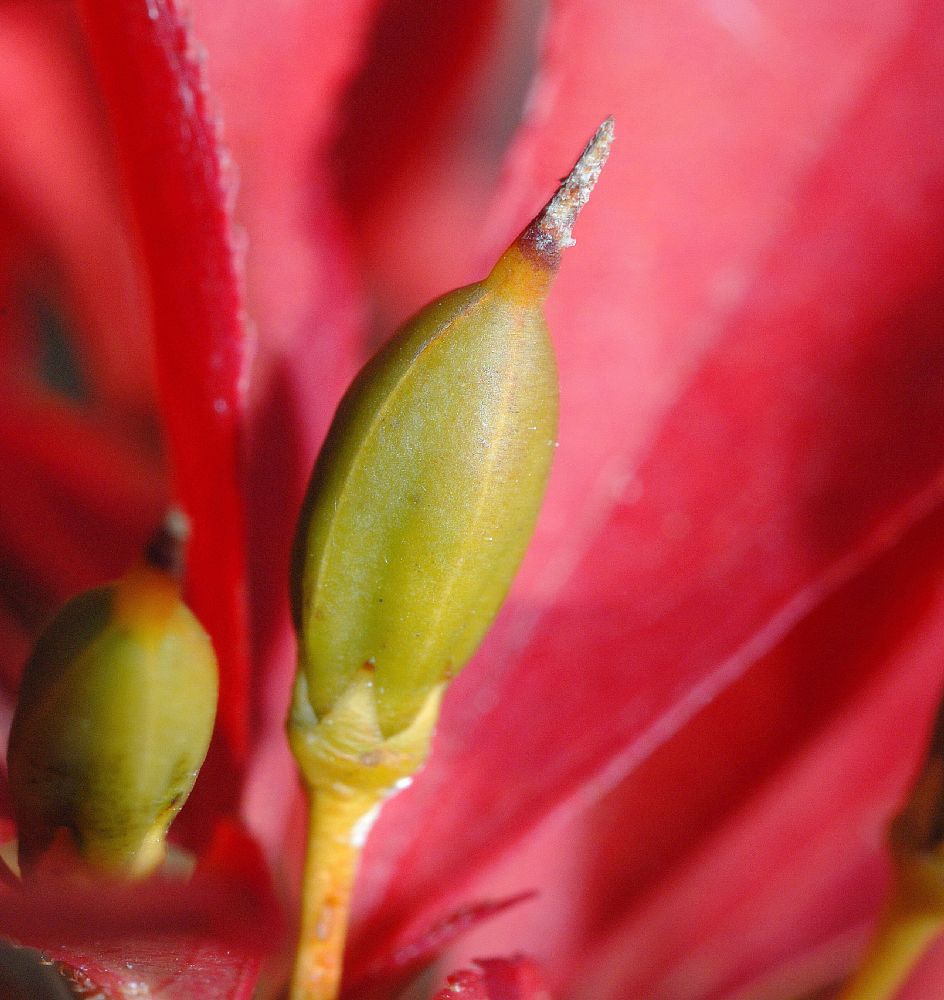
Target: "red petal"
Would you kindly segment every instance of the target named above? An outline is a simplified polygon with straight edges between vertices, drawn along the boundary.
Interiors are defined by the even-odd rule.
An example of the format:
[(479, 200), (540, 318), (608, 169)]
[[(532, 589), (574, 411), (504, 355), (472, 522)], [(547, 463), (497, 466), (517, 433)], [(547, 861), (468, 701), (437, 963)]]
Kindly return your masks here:
[(194, 522), (188, 557), (190, 602), (214, 641), (222, 671), (220, 721), (235, 758), (245, 753), (248, 730), (245, 582), (245, 521), (240, 489), (239, 424), (243, 406), (246, 345), (228, 205), (230, 192), (192, 43), (170, 0), (127, 0), (105, 6), (93, 1), (81, 4), (94, 60), (108, 105), (134, 211), (152, 295), (159, 384), (173, 465), (176, 494)]
[(61, 964), (64, 974), (82, 991), (81, 996), (126, 997), (141, 993), (154, 1000), (250, 1000), (254, 996), (261, 963), (257, 956), (244, 954), (216, 944), (173, 939), (158, 941), (144, 939), (124, 942), (112, 948), (97, 946), (92, 952), (78, 948), (58, 947), (46, 950), (47, 956)]
[[(847, 8), (814, 21), (792, 18), (788, 5), (768, 6), (751, 47), (705, 9), (606, 9), (573, 3), (558, 12), (556, 61), (560, 96), (550, 105), (554, 135), (542, 128), (540, 163), (527, 171), (554, 176), (601, 113), (614, 110), (624, 127), (551, 302), (563, 378), (562, 444), (544, 529), (518, 593), (532, 605), (510, 611), (479, 662), (516, 662), (487, 681), (474, 665), (452, 691), (434, 760), (412, 790), (390, 805), (375, 831), (363, 886), (367, 912), (386, 915), (363, 932), (364, 953), (391, 947), (383, 931), (423, 926), (445, 902), (440, 895), (558, 806), (585, 803), (652, 752), (846, 579), (859, 572), (941, 500), (944, 450), (939, 432), (939, 387), (944, 371), (938, 332), (944, 243), (938, 226), (944, 141), (927, 109), (940, 89), (941, 33), (933, 11), (850, 22)], [(855, 664), (839, 664), (853, 686)]]
[(549, 995), (542, 989), (537, 969), (531, 961), (521, 955), (508, 959), (476, 959), (481, 971), (462, 970), (449, 976), (447, 980), (448, 986), (436, 994), (435, 1000), (451, 1000), (457, 996), (472, 1000), (548, 1000)]
[(354, 985), (345, 983), (345, 992), (349, 991), (360, 1000), (384, 1000), (397, 988), (402, 986), (421, 969), (431, 964), (457, 940), (462, 938), (472, 929), (490, 921), (494, 917), (535, 897), (534, 892), (524, 892), (508, 898), (486, 901), (464, 906), (428, 929), (418, 938), (401, 946), (391, 961), (376, 969), (367, 971)]
[(108, 134), (71, 4), (4, 4), (0, 13), (0, 255), (3, 283), (3, 350), (14, 352), (10, 360), (19, 367), (4, 372), (4, 376), (24, 380), (23, 330), (15, 333), (9, 326), (24, 295), (46, 297), (67, 318), (73, 351), (87, 380), (91, 406), (103, 408), (116, 428), (147, 417), (153, 391), (149, 314), (141, 296), (139, 268), (122, 202), (111, 138)]
[(363, 225), (390, 200), (403, 182), (403, 172), (415, 173), (420, 161), (435, 154), (435, 141), (442, 128), (444, 114), (455, 102), (456, 93), (466, 89), (487, 41), (494, 41), (499, 4), (494, 0), (477, 0), (472, 4), (448, 5), (432, 13), (425, 0), (389, 0), (381, 8), (372, 30), (362, 68), (352, 82), (337, 113), (345, 125), (334, 146), (342, 202), (357, 224)]
[(235, 214), (248, 233), (247, 302), (259, 336), (247, 422), (247, 501), (249, 505), (253, 656), (258, 664), (252, 701), (263, 745), (256, 748), (246, 810), (276, 859), (283, 860), (286, 814), (298, 779), (283, 736), (287, 696), (295, 664), (289, 624), (286, 575), (295, 518), (319, 443), (341, 393), (363, 359), (360, 305), (326, 157), (333, 137), (331, 112), (357, 63), (375, 1), (286, 5), (260, 25), (258, 9), (239, 0), (213, 0), (196, 4), (195, 21), (199, 37), (208, 47), (207, 70), (241, 177)]
[[(7, 684), (15, 680), (23, 664), (25, 639), (36, 632), (55, 605), (76, 592), (126, 570), (166, 506), (164, 479), (151, 409), (150, 321), (136, 286), (136, 264), (123, 215), (110, 141), (106, 142), (100, 106), (77, 35), (76, 16), (70, 4), (14, 5), (0, 10), (0, 280), (0, 396), (0, 489), (3, 493), (0, 598), (22, 635), (15, 647), (4, 643), (0, 668)], [(74, 364), (76, 400), (52, 389), (42, 334), (54, 326)]]
[(0, 533), (4, 540), (4, 562), (21, 570), (6, 580), (11, 606), (20, 608), (22, 622), (36, 629), (49, 613), (49, 609), (80, 590), (121, 574), (139, 555), (142, 545), (158, 521), (165, 503), (160, 464), (100, 418), (80, 412), (62, 401), (7, 391), (0, 428), (0, 465), (5, 501), (0, 516)]
[(0, 891), (0, 926), (3, 932), (25, 944), (46, 948), (62, 941), (84, 943), (176, 934), (231, 944), (248, 953), (266, 953), (278, 948), (284, 928), (268, 875), (257, 848), (248, 837), (226, 824), (217, 830), (208, 854), (199, 861), (195, 875), (187, 882), (158, 877), (135, 885), (108, 881), (92, 888), (62, 880), (54, 873), (32, 880), (16, 892)]
[(336, 184), (351, 229), (370, 306), (371, 336), (377, 343), (420, 306), (448, 289), (471, 279), (470, 267), (476, 267), (476, 237), (499, 172), (504, 148), (515, 126), (531, 66), (519, 38), (536, 32), (537, 12), (528, 12), (526, 4), (482, 0), (431, 7), (422, 0), (394, 0), (383, 5), (369, 41), (365, 62), (338, 106), (338, 134), (331, 158)]
[(90, 890), (53, 880), (0, 893), (0, 928), (17, 942), (39, 948), (74, 972), (76, 981), (117, 996), (145, 986), (156, 1000), (234, 1000), (252, 995), (263, 957), (282, 948), (285, 926), (257, 846), (233, 824), (222, 823), (190, 883), (154, 879), (136, 886), (105, 884)]
[[(944, 619), (941, 587), (944, 582), (944, 510), (916, 527), (895, 549), (815, 611), (650, 762), (607, 802), (606, 821), (591, 831), (599, 868), (588, 886), (581, 995), (597, 998), (658, 994), (679, 980), (691, 982), (694, 997), (727, 997), (773, 969), (794, 965), (795, 995), (822, 983), (823, 972), (842, 975), (856, 942), (842, 936), (874, 910), (885, 889), (884, 829), (922, 752), (936, 693), (942, 682), (939, 648)], [(639, 816), (641, 801), (651, 805), (653, 813), (627, 827), (627, 816)], [(677, 791), (703, 787), (703, 802)]]

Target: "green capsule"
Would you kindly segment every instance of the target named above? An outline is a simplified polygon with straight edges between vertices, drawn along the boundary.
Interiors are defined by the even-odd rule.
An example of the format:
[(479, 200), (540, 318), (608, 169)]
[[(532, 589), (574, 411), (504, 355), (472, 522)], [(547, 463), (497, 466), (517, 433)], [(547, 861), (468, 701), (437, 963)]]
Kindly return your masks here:
[(380, 735), (386, 740), (408, 728), (431, 696), (468, 661), (503, 601), (533, 531), (555, 447), (558, 400), (556, 366), (541, 308), (575, 217), (602, 165), (613, 130), (610, 122), (596, 136), (569, 181), (484, 280), (448, 294), (423, 310), (363, 369), (343, 399), (315, 467), (300, 520), (293, 560), (293, 614), (300, 641), (300, 682), (316, 719), (326, 718), (354, 681), (370, 675)]
[(181, 599), (176, 576), (147, 562), (113, 584), (89, 591), (66, 603), (41, 636), (25, 669), (11, 732), (8, 757), (10, 789), (18, 828), (20, 865), (27, 874), (65, 831), (81, 861), (93, 871), (124, 877), (140, 877), (153, 871), (164, 859), (166, 832), (189, 794), (207, 752), (215, 717), (218, 681), (216, 659), (208, 636)]
[(519, 295), (514, 281), (497, 278), (451, 293), (422, 311), (362, 372), (344, 399), (318, 461), (308, 494), (300, 539), (295, 613), (302, 641), (302, 662), (312, 706), (317, 716), (326, 715), (365, 665), (372, 671), (380, 729), (388, 737), (408, 726), (432, 689), (452, 676), (470, 657), (502, 601), (530, 538), (545, 486), (556, 434), (557, 392), (554, 360), (541, 311)]

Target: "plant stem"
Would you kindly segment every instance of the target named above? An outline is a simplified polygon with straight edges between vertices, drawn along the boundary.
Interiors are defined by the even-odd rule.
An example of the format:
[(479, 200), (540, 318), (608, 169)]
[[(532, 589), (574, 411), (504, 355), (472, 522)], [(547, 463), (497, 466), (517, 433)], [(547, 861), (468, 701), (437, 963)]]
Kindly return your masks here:
[(381, 798), (375, 791), (355, 791), (340, 785), (310, 791), (310, 816), (307, 850), (303, 882), (300, 936), (289, 1000), (336, 1000), (339, 990), (351, 895), (356, 868), (371, 812), (379, 805)]
[(862, 962), (838, 996), (836, 1000), (892, 1000), (912, 969), (944, 926), (944, 916), (926, 909), (916, 909), (894, 900), (879, 923)]

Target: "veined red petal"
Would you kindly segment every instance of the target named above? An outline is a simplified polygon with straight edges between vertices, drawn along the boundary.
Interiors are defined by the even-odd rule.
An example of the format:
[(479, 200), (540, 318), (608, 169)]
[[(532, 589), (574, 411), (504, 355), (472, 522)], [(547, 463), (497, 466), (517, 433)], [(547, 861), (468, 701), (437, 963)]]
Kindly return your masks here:
[[(586, 835), (599, 852), (589, 884), (583, 936), (572, 943), (583, 964), (583, 982), (573, 984), (577, 996), (601, 998), (660, 994), (687, 980), (695, 997), (767, 995), (775, 978), (793, 984), (793, 997), (843, 975), (861, 938), (850, 936), (876, 908), (886, 888), (885, 828), (920, 760), (943, 677), (939, 638), (944, 627), (944, 508), (914, 527), (894, 548), (819, 606), (625, 784), (613, 794)], [(626, 817), (638, 814), (641, 800), (652, 804), (654, 814), (627, 831)], [(675, 790), (703, 787), (702, 801)], [(661, 830), (668, 847), (653, 837)]]
[[(940, 103), (941, 16), (927, 6), (864, 0), (813, 16), (784, 2), (630, 7), (563, 0), (557, 6), (543, 75), (509, 173), (496, 245), (532, 210), (593, 123), (615, 111), (621, 139), (550, 303), (564, 374), (561, 458), (541, 532), (513, 604), (480, 660), (494, 671), (458, 681), (431, 768), (379, 823), (365, 864), (363, 906), (368, 918), (355, 968), (384, 969), (404, 943), (429, 932), (471, 876), (553, 812), (572, 815), (631, 774), (609, 803), (616, 824), (679, 774), (679, 805), (657, 814), (668, 830), (654, 851), (642, 842), (662, 832), (655, 820), (634, 839), (651, 868), (606, 841), (592, 907), (583, 912), (599, 978), (580, 979), (583, 989), (620, 997), (639, 988), (718, 996), (857, 923), (876, 897), (875, 843), (840, 854), (865, 823), (876, 832), (922, 735), (895, 743), (896, 703), (923, 718), (936, 696), (935, 640), (942, 631), (930, 594), (944, 487), (939, 401), (944, 365), (939, 343), (944, 245), (939, 229), (944, 149), (930, 109)], [(123, 150), (157, 307), (162, 389), (179, 489), (196, 522), (193, 603), (221, 644), (231, 692), (224, 723), (234, 745), (246, 736), (243, 514), (239, 493), (240, 379), (245, 362), (222, 170), (188, 40), (168, 0), (121, 0), (107, 13), (85, 2)], [(282, 33), (266, 53), (293, 53), (291, 82), (300, 80), (305, 39), (330, 36), (307, 92), (276, 129), (284, 141), (253, 169), (250, 124), (240, 138), (252, 189), (244, 221), (259, 242), (250, 291), (264, 337), (250, 445), (260, 649), (287, 667), (277, 589), (293, 508), (315, 440), (361, 345), (345, 238), (325, 183), (331, 104), (352, 68), (371, 0), (298, 16), (297, 47)], [(702, 763), (705, 738), (729, 752), (752, 732), (749, 719), (723, 730), (742, 683), (774, 727), (747, 776)], [(280, 724), (286, 669), (265, 679), (265, 734)], [(771, 842), (803, 863), (772, 865), (759, 892), (750, 863)], [(491, 1000), (487, 964), (453, 984)], [(686, 780), (722, 786), (723, 803), (692, 802)], [(223, 99), (234, 110), (244, 81), (272, 76), (263, 57)], [(815, 645), (829, 679), (793, 663)], [(787, 696), (799, 682), (823, 695), (815, 707)], [(916, 597), (906, 608), (883, 600), (881, 584)], [(307, 156), (319, 191), (303, 199)], [(814, 801), (824, 788), (834, 794), (835, 816)], [(320, 245), (298, 223), (307, 204)], [(684, 843), (689, 827), (708, 840)]]

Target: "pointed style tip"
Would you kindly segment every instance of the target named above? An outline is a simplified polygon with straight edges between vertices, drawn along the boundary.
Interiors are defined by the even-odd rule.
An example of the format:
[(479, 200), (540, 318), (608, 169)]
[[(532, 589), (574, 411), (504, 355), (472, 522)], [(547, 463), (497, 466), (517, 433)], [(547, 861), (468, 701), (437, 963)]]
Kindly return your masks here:
[(608, 158), (615, 133), (615, 119), (610, 115), (601, 123), (571, 171), (562, 181), (557, 191), (542, 211), (522, 234), (522, 240), (556, 265), (562, 250), (575, 244), (572, 234), (573, 227), (582, 208), (586, 204)]
[(167, 512), (161, 524), (150, 539), (145, 549), (144, 556), (146, 564), (178, 578), (182, 576), (184, 565), (184, 552), (190, 532), (190, 523), (186, 514), (179, 507), (171, 507)]

